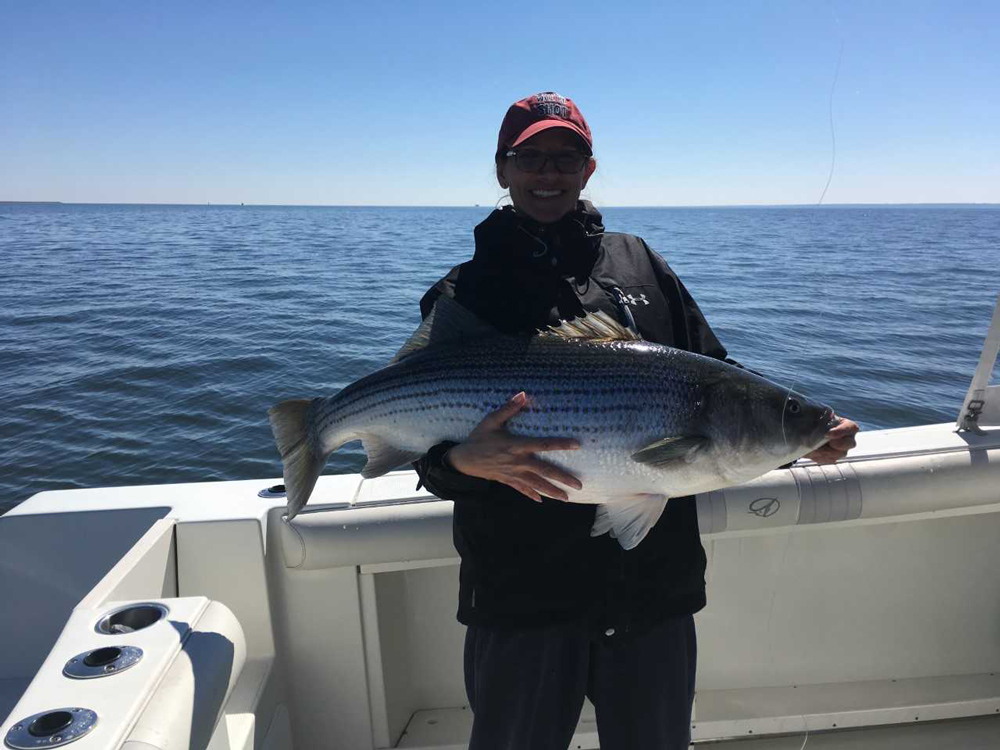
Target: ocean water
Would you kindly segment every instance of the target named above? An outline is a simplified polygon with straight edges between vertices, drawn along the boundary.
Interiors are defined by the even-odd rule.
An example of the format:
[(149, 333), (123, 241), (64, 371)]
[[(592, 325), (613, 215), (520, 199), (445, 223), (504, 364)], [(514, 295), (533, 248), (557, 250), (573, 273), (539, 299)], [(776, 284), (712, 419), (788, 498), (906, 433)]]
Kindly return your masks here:
[[(419, 323), (418, 301), (427, 287), (473, 252), (472, 230), (489, 208), (392, 208), (78, 205), (0, 205), (0, 351), (4, 357), (0, 382), (0, 511), (48, 489), (278, 477), (281, 471), (265, 412), (285, 398), (328, 394), (383, 365)], [(954, 421), (973, 373), (1000, 285), (1000, 206), (854, 207), (607, 209), (607, 230), (637, 233), (664, 256), (684, 281), (732, 356), (752, 368), (829, 404), (869, 429)], [(365, 461), (359, 445), (332, 455), (327, 473), (357, 472)]]

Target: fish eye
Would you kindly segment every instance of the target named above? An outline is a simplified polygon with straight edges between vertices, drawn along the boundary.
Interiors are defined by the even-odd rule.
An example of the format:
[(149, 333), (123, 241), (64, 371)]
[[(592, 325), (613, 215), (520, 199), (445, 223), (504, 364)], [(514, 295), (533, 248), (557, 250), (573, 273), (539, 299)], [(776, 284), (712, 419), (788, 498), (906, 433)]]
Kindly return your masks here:
[(793, 398), (789, 398), (787, 407), (789, 412), (794, 415), (801, 413), (801, 405), (799, 401)]

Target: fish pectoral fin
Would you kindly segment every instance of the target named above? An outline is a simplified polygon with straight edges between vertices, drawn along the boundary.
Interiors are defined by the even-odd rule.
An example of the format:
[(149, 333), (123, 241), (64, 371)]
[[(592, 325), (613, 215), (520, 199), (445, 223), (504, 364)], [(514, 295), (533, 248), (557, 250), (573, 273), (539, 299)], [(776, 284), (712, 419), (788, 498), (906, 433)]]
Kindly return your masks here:
[(709, 439), (702, 436), (681, 436), (661, 439), (632, 454), (632, 459), (638, 462), (655, 466), (661, 466), (678, 461), (684, 461), (690, 463), (701, 449), (709, 443)]
[(612, 500), (604, 504), (598, 505), (591, 533), (592, 538), (610, 532), (612, 537), (617, 539), (623, 549), (630, 550), (640, 543), (660, 518), (669, 498), (662, 494), (636, 494)]
[(368, 459), (366, 464), (361, 473), (362, 477), (367, 479), (380, 476), (397, 467), (418, 460), (424, 452), (416, 452), (395, 447), (379, 437), (372, 435), (362, 435), (361, 440)]

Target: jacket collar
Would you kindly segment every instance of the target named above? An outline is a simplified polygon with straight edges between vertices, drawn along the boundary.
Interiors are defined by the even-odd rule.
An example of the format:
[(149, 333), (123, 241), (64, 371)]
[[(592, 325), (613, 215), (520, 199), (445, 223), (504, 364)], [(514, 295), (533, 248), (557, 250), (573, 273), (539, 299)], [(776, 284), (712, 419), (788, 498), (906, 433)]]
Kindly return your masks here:
[(576, 209), (553, 224), (541, 224), (515, 211), (512, 206), (505, 206), (492, 212), (475, 230), (476, 247), (474, 261), (492, 266), (495, 271), (504, 268), (516, 268), (540, 273), (545, 271), (564, 276), (587, 277), (597, 259), (604, 230), (601, 215), (589, 201), (579, 201)]

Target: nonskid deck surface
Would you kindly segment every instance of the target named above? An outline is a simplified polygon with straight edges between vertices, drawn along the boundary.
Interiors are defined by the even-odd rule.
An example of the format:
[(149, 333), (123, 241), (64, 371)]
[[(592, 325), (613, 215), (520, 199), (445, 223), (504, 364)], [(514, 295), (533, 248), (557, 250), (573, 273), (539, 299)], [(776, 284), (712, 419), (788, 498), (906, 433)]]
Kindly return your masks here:
[[(820, 731), (764, 737), (738, 737), (714, 741), (694, 740), (693, 750), (851, 750), (996, 750), (1000, 745), (1000, 715), (904, 725)], [(454, 709), (450, 711), (426, 711), (417, 713), (397, 747), (412, 750), (431, 747), (435, 750), (464, 750), (467, 746), (461, 738), (469, 736), (472, 721), (471, 714), (467, 709), (457, 709), (462, 714), (449, 718), (445, 714), (456, 714)], [(577, 736), (570, 746), (570, 750), (595, 750), (599, 748), (596, 726), (592, 711), (583, 715)]]
[(694, 743), (694, 750), (948, 750), (996, 750), (1000, 745), (1000, 715), (910, 725), (879, 727), (855, 730), (844, 730), (752, 739), (745, 738), (716, 742)]
[[(1000, 748), (1000, 673), (976, 675), (824, 685), (699, 691), (691, 730), (695, 747), (773, 750), (801, 747), (808, 733), (808, 746), (839, 750), (851, 748)], [(397, 746), (408, 750), (461, 747), (471, 731), (472, 715), (467, 707), (418, 711), (412, 716)], [(587, 700), (571, 748), (586, 750), (599, 748), (594, 706)], [(942, 719), (959, 702), (965, 702), (967, 717)]]
[[(1000, 717), (995, 716), (934, 722), (919, 725), (878, 727), (865, 729), (802, 733), (761, 738), (743, 737), (717, 741), (695, 741), (691, 747), (695, 750), (820, 750), (943, 750), (953, 748), (957, 750), (996, 750), (1000, 745)], [(417, 733), (403, 738), (397, 747), (412, 750), (419, 748), (433, 748), (437, 750), (464, 750), (468, 746), (463, 742), (449, 744), (442, 731)], [(600, 747), (596, 742), (596, 724), (584, 738), (574, 739), (570, 750), (594, 750)], [(471, 717), (456, 728), (456, 733), (466, 737), (471, 729)], [(423, 712), (419, 719), (441, 721), (433, 712)], [(441, 730), (448, 728), (442, 724)]]

